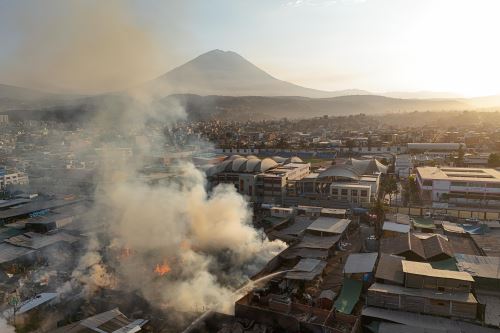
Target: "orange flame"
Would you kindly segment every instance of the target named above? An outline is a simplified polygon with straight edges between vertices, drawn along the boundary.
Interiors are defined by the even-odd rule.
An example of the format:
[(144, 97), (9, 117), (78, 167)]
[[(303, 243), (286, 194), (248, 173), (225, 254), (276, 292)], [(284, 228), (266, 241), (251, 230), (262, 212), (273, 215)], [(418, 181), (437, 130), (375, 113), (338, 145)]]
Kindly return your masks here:
[(171, 269), (167, 262), (163, 262), (163, 264), (157, 264), (154, 270), (155, 273), (160, 276), (163, 276), (171, 271)]

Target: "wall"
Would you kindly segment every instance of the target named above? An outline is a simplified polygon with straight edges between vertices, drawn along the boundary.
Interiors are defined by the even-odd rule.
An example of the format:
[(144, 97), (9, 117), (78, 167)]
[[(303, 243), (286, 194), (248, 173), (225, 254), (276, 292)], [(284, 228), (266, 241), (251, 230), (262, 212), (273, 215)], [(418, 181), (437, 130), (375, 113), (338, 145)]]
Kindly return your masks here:
[(437, 213), (443, 213), (450, 216), (455, 217), (466, 218), (475, 217), (482, 220), (500, 220), (500, 212), (492, 211), (484, 211), (465, 208), (450, 208), (442, 209), (444, 208), (410, 207), (412, 208), (404, 207), (389, 207), (390, 213), (399, 213), (412, 215), (417, 216), (423, 216), (426, 212)]

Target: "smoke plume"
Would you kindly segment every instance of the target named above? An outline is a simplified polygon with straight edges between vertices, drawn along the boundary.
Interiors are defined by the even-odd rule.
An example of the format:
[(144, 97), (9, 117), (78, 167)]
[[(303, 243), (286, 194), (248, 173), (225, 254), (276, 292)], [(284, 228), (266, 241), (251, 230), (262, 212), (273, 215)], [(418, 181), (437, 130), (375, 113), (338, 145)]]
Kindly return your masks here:
[[(183, 147), (166, 139), (165, 133), (186, 119), (186, 113), (179, 103), (161, 101), (161, 92), (147, 88), (95, 100), (96, 115), (84, 130), (92, 146), (98, 148), (101, 155), (92, 216), (86, 223), (96, 225), (85, 250), (73, 271), (71, 281), (60, 287), (61, 294), (82, 289), (82, 296), (89, 297), (101, 288), (115, 288), (139, 293), (153, 305), (185, 311), (215, 309), (229, 311), (234, 301), (233, 291), (239, 288), (260, 267), (283, 248), (283, 243), (269, 241), (251, 226), (252, 217), (246, 201), (232, 186), (224, 185), (207, 192), (205, 176), (188, 159), (177, 157), (176, 152), (187, 152), (194, 147)], [(14, 15), (22, 24), (18, 61), (11, 66), (12, 73), (21, 81), (93, 92), (140, 82), (152, 76), (159, 64), (158, 57), (170, 56), (175, 45), (167, 45), (169, 52), (165, 52), (152, 34), (137, 25), (131, 12), (122, 1), (77, 0), (73, 1), (50, 1), (42, 3), (43, 10), (37, 11), (20, 5), (22, 15)], [(176, 162), (168, 164), (168, 174), (158, 182), (150, 182), (144, 170), (151, 162), (165, 157)], [(28, 57), (36, 57), (36, 61), (29, 61)]]
[(4, 318), (0, 317), (0, 332), (5, 333), (15, 333), (15, 328), (8, 324), (7, 322)]

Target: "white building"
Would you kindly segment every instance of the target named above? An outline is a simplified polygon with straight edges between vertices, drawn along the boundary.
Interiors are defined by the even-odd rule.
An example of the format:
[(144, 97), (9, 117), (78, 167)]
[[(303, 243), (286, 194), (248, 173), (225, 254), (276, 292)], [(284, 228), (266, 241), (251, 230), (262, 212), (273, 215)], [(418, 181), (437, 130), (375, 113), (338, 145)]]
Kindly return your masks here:
[(461, 145), (463, 150), (467, 149), (465, 143), (408, 143), (407, 145), (408, 151), (412, 152), (417, 151), (422, 152), (426, 151), (445, 152), (453, 151), (455, 152), (459, 150), (459, 149)]
[(408, 178), (411, 173), (413, 166), (411, 155), (407, 154), (400, 154), (402, 155), (397, 155), (395, 161), (395, 174), (400, 178), (404, 179)]
[(29, 184), (29, 179), (27, 174), (22, 172), (3, 172), (1, 173), (0, 174), (0, 189), (4, 189), (6, 186), (11, 185), (24, 185)]
[(428, 203), (433, 202), (447, 202), (462, 205), (479, 205), (500, 204), (500, 172), (494, 169), (482, 168), (467, 168), (445, 167), (441, 168), (433, 167), (417, 167), (417, 181), (420, 191), (420, 195), (423, 201)]

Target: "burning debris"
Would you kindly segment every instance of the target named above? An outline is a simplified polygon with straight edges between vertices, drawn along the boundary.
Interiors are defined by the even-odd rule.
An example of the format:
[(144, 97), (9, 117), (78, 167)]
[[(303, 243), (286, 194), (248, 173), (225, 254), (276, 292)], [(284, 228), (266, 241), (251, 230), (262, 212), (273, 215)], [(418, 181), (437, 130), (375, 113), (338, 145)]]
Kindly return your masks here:
[(167, 262), (165, 261), (161, 264), (157, 264), (154, 270), (155, 273), (159, 276), (163, 276), (170, 272), (171, 270), (171, 269)]

